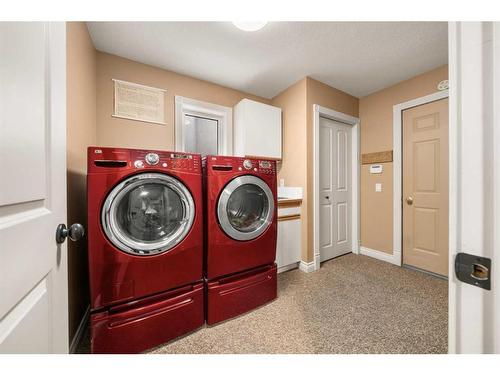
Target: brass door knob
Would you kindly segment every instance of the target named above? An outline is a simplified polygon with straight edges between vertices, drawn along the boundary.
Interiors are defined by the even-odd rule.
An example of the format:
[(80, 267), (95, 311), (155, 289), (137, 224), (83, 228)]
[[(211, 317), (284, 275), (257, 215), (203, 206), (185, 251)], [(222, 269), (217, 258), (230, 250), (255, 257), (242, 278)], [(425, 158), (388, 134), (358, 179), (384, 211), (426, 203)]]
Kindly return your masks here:
[(413, 203), (413, 197), (410, 196), (406, 198), (406, 202), (408, 205), (412, 205)]

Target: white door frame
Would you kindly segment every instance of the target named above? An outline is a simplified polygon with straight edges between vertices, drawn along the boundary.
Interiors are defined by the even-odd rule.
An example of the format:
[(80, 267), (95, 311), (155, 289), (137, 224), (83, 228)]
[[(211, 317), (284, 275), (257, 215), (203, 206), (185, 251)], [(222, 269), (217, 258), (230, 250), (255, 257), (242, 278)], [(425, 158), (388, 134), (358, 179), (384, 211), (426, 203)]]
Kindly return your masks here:
[(453, 271), (456, 254), (460, 252), (491, 258), (493, 267), (490, 291), (458, 281), (454, 272), (450, 273), (448, 295), (448, 353), (500, 353), (500, 296), (498, 289), (500, 282), (500, 273), (495, 265), (500, 257), (500, 235), (497, 229), (500, 220), (500, 154), (498, 147), (500, 141), (500, 91), (500, 22), (448, 22), (449, 46), (450, 118), (450, 251), (449, 267)]
[[(403, 111), (411, 108), (446, 98), (449, 96), (448, 90), (443, 90), (399, 104), (393, 106), (393, 252), (388, 261), (396, 265), (402, 266), (402, 126), (403, 124), (402, 119)], [(451, 136), (449, 140), (451, 151)]]
[(329, 119), (352, 126), (351, 143), (352, 166), (351, 185), (352, 193), (351, 214), (352, 252), (359, 255), (359, 193), (360, 189), (359, 184), (359, 139), (360, 119), (316, 104), (313, 104), (313, 110), (313, 187), (313, 228), (314, 236), (313, 240), (314, 254), (314, 270), (318, 270), (320, 266), (319, 231), (319, 169), (319, 123), (321, 117)]

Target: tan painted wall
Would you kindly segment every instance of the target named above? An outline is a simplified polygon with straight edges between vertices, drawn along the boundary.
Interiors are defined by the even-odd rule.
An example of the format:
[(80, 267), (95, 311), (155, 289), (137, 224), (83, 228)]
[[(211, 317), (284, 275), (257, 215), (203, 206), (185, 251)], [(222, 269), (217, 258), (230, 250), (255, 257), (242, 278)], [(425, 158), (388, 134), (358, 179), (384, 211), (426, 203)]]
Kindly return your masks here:
[[(270, 100), (245, 93), (205, 81), (200, 80), (148, 65), (136, 62), (107, 53), (97, 52), (97, 142), (101, 146), (173, 150), (175, 142), (174, 133), (175, 126), (174, 121), (175, 108), (174, 103), (174, 96), (178, 95), (225, 106), (232, 107), (244, 98), (248, 98), (269, 104)], [(160, 88), (167, 90), (165, 97), (166, 125), (153, 124), (111, 117), (113, 110), (113, 79), (118, 79)]]
[[(67, 203), (67, 220), (69, 224), (78, 222), (86, 226), (86, 147), (96, 144), (96, 52), (91, 41), (86, 25), (82, 22), (67, 22)], [(74, 336), (79, 324), (89, 304), (87, 242), (85, 238), (77, 242), (68, 241), (68, 278), (69, 316), (69, 333), (70, 341)]]
[[(282, 162), (278, 164), (278, 179), (284, 179), (286, 186), (302, 187), (304, 192), (307, 190), (307, 160), (306, 156), (307, 150), (306, 109), (306, 85), (307, 79), (305, 78), (288, 88), (272, 99), (272, 105), (282, 108), (282, 120), (283, 126), (282, 130), (283, 138), (283, 158)], [(307, 259), (307, 225), (305, 225), (307, 218), (307, 205), (303, 203), (301, 213), (302, 221), (301, 236), (302, 259)]]
[(286, 186), (299, 186), (303, 188), (303, 197), (301, 217), (302, 221), (301, 235), (302, 241), (302, 260), (309, 262), (313, 261), (314, 254), (313, 245), (313, 208), (312, 204), (313, 178), (313, 105), (316, 104), (357, 117), (358, 113), (358, 99), (341, 91), (308, 77), (289, 87), (272, 100), (272, 104), (282, 108), (283, 112), (283, 145), (284, 153), (282, 165), (280, 166), (278, 178), (284, 178)]
[[(368, 153), (381, 151), (392, 150), (393, 106), (400, 103), (436, 92), (438, 83), (448, 77), (448, 67), (446, 65), (359, 99), (359, 113), (361, 124), (361, 153)], [(361, 169), (361, 238), (362, 246), (389, 253), (393, 252), (393, 235), (392, 231), (393, 219), (393, 192), (392, 163), (385, 163), (383, 173), (379, 175), (369, 175), (369, 165), (363, 165)], [(374, 193), (374, 186), (376, 182), (381, 182), (384, 190), (379, 193)]]

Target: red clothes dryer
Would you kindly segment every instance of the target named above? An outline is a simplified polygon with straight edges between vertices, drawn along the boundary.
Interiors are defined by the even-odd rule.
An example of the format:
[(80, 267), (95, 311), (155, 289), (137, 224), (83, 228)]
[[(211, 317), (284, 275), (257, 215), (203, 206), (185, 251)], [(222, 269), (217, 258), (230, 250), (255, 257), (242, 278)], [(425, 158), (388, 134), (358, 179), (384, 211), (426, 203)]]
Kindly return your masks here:
[(200, 155), (174, 152), (90, 147), (88, 153), (87, 197), (88, 203), (88, 244), (91, 306), (91, 348), (93, 353), (122, 353), (139, 352), (155, 346), (195, 329), (204, 324), (203, 259), (202, 168)]
[(206, 204), (206, 255), (205, 269), (207, 281), (207, 323), (212, 324), (238, 315), (276, 298), (277, 294), (277, 269), (275, 264), (277, 235), (277, 196), (276, 165), (275, 161), (223, 156), (206, 156), (205, 162)]

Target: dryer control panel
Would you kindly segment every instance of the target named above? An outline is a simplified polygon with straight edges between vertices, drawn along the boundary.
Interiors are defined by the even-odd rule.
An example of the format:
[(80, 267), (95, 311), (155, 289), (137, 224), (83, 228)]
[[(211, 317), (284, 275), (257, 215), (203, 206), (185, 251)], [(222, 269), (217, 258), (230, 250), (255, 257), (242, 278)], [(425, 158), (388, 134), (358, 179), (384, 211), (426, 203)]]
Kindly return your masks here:
[(266, 160), (238, 157), (216, 156), (207, 156), (204, 160), (208, 168), (214, 171), (225, 172), (234, 171), (245, 172), (251, 172), (255, 174), (271, 175), (276, 175), (276, 162), (272, 160)]

